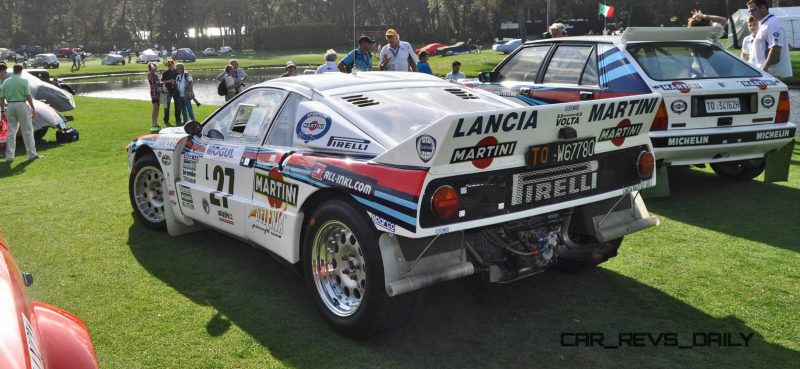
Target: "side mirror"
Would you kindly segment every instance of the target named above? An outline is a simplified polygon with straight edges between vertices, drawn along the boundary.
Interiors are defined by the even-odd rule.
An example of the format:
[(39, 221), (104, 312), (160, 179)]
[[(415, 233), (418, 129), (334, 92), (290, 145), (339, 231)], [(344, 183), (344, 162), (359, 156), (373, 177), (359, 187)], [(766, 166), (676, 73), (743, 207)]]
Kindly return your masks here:
[(491, 72), (481, 72), (478, 77), (479, 81), (482, 82), (486, 83), (495, 82), (499, 82), (498, 78), (499, 76), (499, 72), (493, 71)]
[(202, 125), (198, 122), (193, 120), (188, 122), (184, 125), (184, 129), (187, 134), (195, 136), (199, 136), (202, 131)]

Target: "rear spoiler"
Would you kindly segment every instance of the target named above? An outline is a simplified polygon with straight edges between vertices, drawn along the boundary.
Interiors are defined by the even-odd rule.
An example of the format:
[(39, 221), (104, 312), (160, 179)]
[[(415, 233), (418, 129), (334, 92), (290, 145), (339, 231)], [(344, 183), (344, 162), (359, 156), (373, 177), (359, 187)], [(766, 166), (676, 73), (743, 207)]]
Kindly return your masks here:
[(674, 41), (697, 40), (712, 40), (714, 35), (717, 31), (717, 28), (708, 26), (710, 27), (630, 27), (625, 30), (621, 37), (620, 42), (624, 44), (628, 42), (637, 41)]

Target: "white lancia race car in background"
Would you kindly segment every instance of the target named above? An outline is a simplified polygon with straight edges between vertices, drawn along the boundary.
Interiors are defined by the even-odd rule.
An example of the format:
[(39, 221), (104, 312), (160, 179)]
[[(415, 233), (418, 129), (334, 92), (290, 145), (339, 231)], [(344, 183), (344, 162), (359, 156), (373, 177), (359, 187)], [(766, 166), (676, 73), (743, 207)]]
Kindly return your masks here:
[[(658, 165), (710, 165), (719, 176), (737, 179), (753, 179), (764, 171), (766, 155), (793, 143), (797, 125), (788, 122), (790, 109), (788, 89), (780, 80), (754, 68), (736, 56), (708, 41), (714, 27), (686, 28), (660, 28), (629, 28), (620, 36), (589, 36), (548, 39), (527, 42), (490, 72), (481, 73), (480, 82), (464, 82), (468, 86), (483, 89), (529, 105), (542, 105), (598, 99), (597, 108), (588, 115), (566, 115), (559, 125), (580, 127), (586, 119), (590, 121), (615, 115), (621, 105), (610, 102), (600, 104), (601, 99), (642, 94), (661, 93), (664, 101), (659, 108), (657, 124), (649, 129)], [(787, 159), (775, 169), (788, 174), (789, 163)]]
[(175, 235), (210, 227), (257, 245), (295, 265), (301, 266), (317, 307), (337, 332), (351, 337), (371, 334), (398, 315), (389, 313), (415, 296), (412, 291), (437, 283), (482, 272), (491, 282), (506, 282), (541, 272), (558, 261), (596, 265), (615, 255), (624, 235), (658, 224), (648, 213), (637, 190), (654, 185), (654, 159), (647, 133), (662, 99), (656, 93), (604, 100), (630, 107), (575, 127), (559, 127), (558, 117), (565, 114), (589, 115), (597, 103), (589, 102), (532, 107), (517, 104), (490, 93), (470, 90), (425, 74), (376, 72), (351, 75), (337, 73), (276, 79), (252, 87), (223, 106), (201, 125), (196, 122), (137, 138), (128, 145), (130, 173), (129, 186), (131, 203), (139, 220), (148, 227)]

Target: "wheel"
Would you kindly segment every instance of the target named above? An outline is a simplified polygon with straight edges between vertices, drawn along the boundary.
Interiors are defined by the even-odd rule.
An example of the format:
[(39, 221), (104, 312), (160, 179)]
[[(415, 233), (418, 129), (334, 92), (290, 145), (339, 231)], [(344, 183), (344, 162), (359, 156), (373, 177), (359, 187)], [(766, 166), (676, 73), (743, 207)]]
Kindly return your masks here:
[(361, 338), (373, 334), (386, 327), (393, 305), (397, 301), (388, 297), (385, 291), (383, 263), (378, 245), (378, 233), (366, 219), (366, 214), (360, 212), (347, 201), (335, 199), (324, 203), (308, 218), (304, 238), (304, 270), (307, 286), (317, 307), (325, 319), (337, 333), (350, 338)]
[(34, 137), (36, 141), (41, 141), (48, 131), (48, 128), (50, 127), (44, 127), (34, 131)]
[(750, 180), (760, 175), (765, 169), (765, 159), (751, 159), (749, 160), (734, 161), (715, 163), (710, 164), (714, 172), (721, 177), (740, 181)]
[(162, 231), (166, 231), (165, 200), (165, 192), (162, 186), (162, 181), (164, 176), (160, 166), (156, 158), (153, 154), (147, 154), (136, 160), (131, 171), (129, 179), (129, 195), (132, 206), (137, 217), (145, 226), (153, 230)]

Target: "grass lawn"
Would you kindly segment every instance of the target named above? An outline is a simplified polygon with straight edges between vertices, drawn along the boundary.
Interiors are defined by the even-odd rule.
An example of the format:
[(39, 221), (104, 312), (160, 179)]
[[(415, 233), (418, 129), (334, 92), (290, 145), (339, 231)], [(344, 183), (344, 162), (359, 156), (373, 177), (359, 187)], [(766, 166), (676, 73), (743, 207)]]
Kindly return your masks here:
[[(22, 151), (11, 166), (0, 166), (0, 225), (22, 270), (33, 272), (36, 281), (29, 291), (32, 297), (72, 311), (88, 323), (102, 368), (473, 368), (667, 368), (688, 367), (793, 368), (800, 362), (800, 272), (800, 142), (795, 148), (789, 183), (769, 184), (760, 182), (730, 183), (706, 171), (694, 169), (672, 172), (672, 197), (646, 201), (651, 211), (660, 217), (662, 225), (627, 237), (618, 257), (598, 268), (581, 273), (551, 271), (510, 284), (480, 288), (462, 279), (427, 289), (425, 307), (403, 327), (365, 341), (350, 341), (332, 333), (317, 314), (299, 276), (266, 254), (212, 230), (176, 237), (146, 229), (134, 220), (129, 200), (125, 144), (149, 129), (149, 104), (145, 102), (77, 97), (73, 125), (81, 132), (81, 141), (57, 145), (51, 132), (39, 146), (43, 160), (24, 163)], [(678, 333), (682, 344), (691, 344), (694, 332), (732, 333), (735, 344), (743, 342), (738, 334), (754, 334), (747, 347), (705, 347), (690, 349), (671, 347), (561, 347), (562, 332), (602, 332), (607, 345), (622, 332)], [(213, 107), (201, 106), (198, 116), (207, 116)]]

